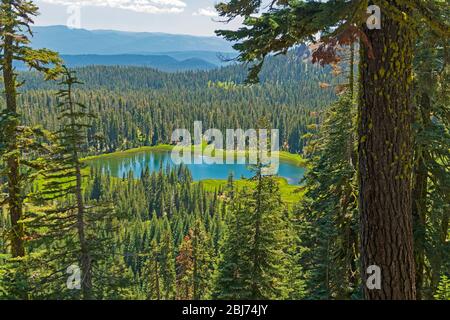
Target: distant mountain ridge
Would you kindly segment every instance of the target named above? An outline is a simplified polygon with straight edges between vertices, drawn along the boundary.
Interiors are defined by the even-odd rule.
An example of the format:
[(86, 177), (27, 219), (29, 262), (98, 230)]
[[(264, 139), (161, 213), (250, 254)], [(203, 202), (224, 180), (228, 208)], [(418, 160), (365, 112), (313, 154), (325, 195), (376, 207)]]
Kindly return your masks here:
[[(143, 66), (155, 68), (162, 71), (208, 70), (229, 64), (226, 59), (234, 58), (236, 55), (229, 42), (217, 37), (203, 37), (187, 35), (179, 35), (160, 33), (128, 32), (109, 30), (97, 30), (71, 29), (65, 26), (33, 27), (34, 35), (31, 45), (35, 48), (47, 48), (59, 52), (69, 67), (79, 67), (91, 65), (104, 65)], [(18, 69), (24, 69), (23, 65), (18, 65)]]
[(37, 26), (33, 28), (34, 34), (32, 41), (32, 46), (36, 48), (50, 48), (63, 54), (75, 55), (78, 54), (143, 54), (167, 52), (203, 51), (214, 52), (233, 52), (231, 43), (221, 38), (215, 37), (204, 37), (188, 35), (180, 35), (160, 33), (132, 32), (128, 32), (109, 30), (97, 30), (71, 29), (65, 26), (47, 26), (41, 27)]

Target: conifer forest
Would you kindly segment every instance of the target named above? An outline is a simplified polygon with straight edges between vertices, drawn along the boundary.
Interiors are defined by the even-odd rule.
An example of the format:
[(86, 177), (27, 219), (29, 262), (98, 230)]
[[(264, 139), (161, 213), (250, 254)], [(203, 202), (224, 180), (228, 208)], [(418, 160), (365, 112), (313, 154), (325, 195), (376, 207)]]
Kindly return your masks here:
[[(234, 57), (215, 66), (198, 58), (184, 60), (184, 69), (168, 71), (163, 68), (130, 63), (70, 65), (65, 61), (63, 48), (36, 46), (33, 39), (49, 37), (36, 25), (49, 7), (66, 8), (52, 1), (0, 0), (0, 300), (446, 300), (450, 300), (450, 70), (449, 63), (450, 7), (448, 0), (226, 0), (187, 16), (194, 20), (212, 14), (204, 20), (214, 26), (215, 35), (202, 39), (228, 45)], [(256, 164), (199, 164), (194, 154), (194, 164), (172, 162), (178, 129), (194, 133), (200, 121), (204, 131), (215, 128), (229, 141), (228, 130), (253, 129), (258, 133), (278, 129), (279, 151), (279, 173), (267, 174), (259, 155)], [(85, 6), (81, 10), (117, 10), (125, 15), (165, 8), (171, 1), (132, 1), (133, 7), (124, 1), (122, 7)], [(153, 43), (143, 34), (127, 42), (107, 38), (107, 31), (85, 31), (124, 48)], [(205, 152), (215, 146), (214, 156), (218, 153), (216, 132), (213, 139), (205, 134), (193, 148)], [(91, 53), (81, 36), (62, 38), (54, 41)], [(193, 1), (173, 1), (176, 10), (188, 10)], [(181, 39), (175, 51), (185, 51)], [(78, 29), (63, 29), (70, 35)], [(131, 39), (131, 33), (116, 33)], [(122, 59), (135, 59), (123, 53)]]

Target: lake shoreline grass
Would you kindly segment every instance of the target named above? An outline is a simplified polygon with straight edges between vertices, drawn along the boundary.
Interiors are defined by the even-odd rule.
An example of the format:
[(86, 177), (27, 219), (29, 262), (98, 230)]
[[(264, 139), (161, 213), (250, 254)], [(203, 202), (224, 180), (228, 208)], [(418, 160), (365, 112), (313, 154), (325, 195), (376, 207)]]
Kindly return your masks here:
[[(281, 198), (284, 203), (290, 207), (299, 202), (303, 197), (306, 192), (306, 187), (299, 185), (290, 185), (286, 179), (281, 177), (274, 178), (277, 180), (280, 188)], [(225, 189), (228, 182), (227, 180), (215, 179), (205, 179), (207, 180), (196, 181), (195, 184), (201, 184), (205, 190), (211, 192), (215, 192), (221, 189)], [(254, 187), (255, 182), (250, 179), (236, 179), (234, 183), (237, 189), (240, 190), (245, 187), (249, 187), (250, 188)]]
[[(129, 156), (127, 155), (151, 151), (158, 152), (170, 152), (176, 147), (172, 145), (163, 144), (153, 146), (146, 146), (120, 151), (91, 156), (82, 159), (83, 162), (114, 157)], [(302, 156), (298, 154), (294, 154), (284, 151), (278, 152), (279, 156), (279, 160), (288, 163), (301, 167), (307, 167), (307, 162)], [(248, 151), (243, 152), (233, 151), (235, 160), (237, 156), (248, 156)], [(231, 152), (223, 151), (224, 158), (231, 153)], [(192, 151), (194, 151), (196, 147), (192, 146)], [(204, 145), (202, 148), (205, 149)]]

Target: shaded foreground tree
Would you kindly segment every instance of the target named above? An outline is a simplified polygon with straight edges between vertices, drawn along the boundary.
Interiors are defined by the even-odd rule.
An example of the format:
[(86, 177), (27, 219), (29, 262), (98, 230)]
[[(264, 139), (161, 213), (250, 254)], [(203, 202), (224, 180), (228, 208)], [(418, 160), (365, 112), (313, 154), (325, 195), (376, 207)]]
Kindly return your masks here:
[[(216, 5), (221, 16), (231, 20), (238, 16), (245, 16), (244, 26), (236, 31), (221, 30), (216, 33), (238, 43), (233, 46), (240, 52), (238, 60), (251, 63), (249, 82), (257, 82), (265, 57), (272, 53), (285, 54), (289, 49), (308, 41), (316, 42), (314, 36), (319, 32), (321, 36), (313, 55), (313, 62), (327, 64), (339, 62), (338, 48), (360, 41), (358, 134), (359, 164), (359, 202), (361, 235), (361, 254), (363, 285), (367, 280), (366, 269), (374, 264), (381, 268), (382, 283), (380, 290), (370, 290), (364, 285), (366, 299), (416, 299), (416, 292), (413, 247), (411, 184), (412, 164), (412, 70), (414, 33), (418, 20), (423, 20), (436, 33), (448, 36), (449, 29), (442, 18), (446, 3), (439, 1), (411, 1), (397, 0), (383, 1), (337, 0), (324, 3), (317, 1), (296, 1), (274, 0), (266, 11), (261, 0), (232, 0)], [(381, 29), (369, 29), (367, 12), (370, 4), (378, 5), (381, 10)], [(262, 13), (258, 18), (254, 13)]]
[(306, 274), (308, 297), (314, 299), (351, 299), (359, 296), (360, 288), (360, 280), (358, 263), (358, 241), (356, 168), (351, 159), (356, 150), (352, 138), (354, 131), (353, 122), (356, 108), (352, 103), (351, 95), (347, 92), (334, 104), (329, 109), (321, 126), (320, 132), (314, 140), (315, 150), (310, 161), (310, 166), (305, 178), (306, 193), (295, 213), (298, 218), (298, 232), (304, 249), (300, 262)]
[[(414, 150), (413, 210), (414, 242), (417, 292), (418, 298), (432, 299), (438, 287), (440, 278), (445, 279), (445, 274), (449, 272), (448, 262), (450, 253), (448, 240), (450, 196), (450, 150), (444, 146), (450, 145), (449, 120), (450, 107), (448, 103), (450, 93), (447, 84), (449, 80), (448, 51), (448, 39), (443, 39), (425, 27), (422, 31), (421, 38), (417, 43), (414, 67), (415, 79), (415, 120), (414, 127), (415, 131)], [(450, 14), (450, 6), (445, 14)]]

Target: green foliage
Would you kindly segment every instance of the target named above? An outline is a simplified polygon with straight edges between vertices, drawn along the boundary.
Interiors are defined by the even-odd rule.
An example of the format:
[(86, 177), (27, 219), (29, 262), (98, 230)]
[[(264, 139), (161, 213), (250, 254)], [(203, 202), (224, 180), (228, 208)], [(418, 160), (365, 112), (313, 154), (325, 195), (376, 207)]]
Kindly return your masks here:
[(223, 252), (219, 265), (215, 296), (221, 299), (281, 299), (288, 298), (294, 284), (288, 282), (287, 271), (290, 267), (291, 259), (288, 252), (289, 236), (289, 220), (285, 217), (278, 184), (272, 177), (262, 177), (259, 169), (256, 178), (256, 184), (254, 189), (245, 189), (237, 194), (233, 201), (231, 217), (228, 223), (228, 233), (224, 243)]
[(438, 285), (434, 298), (438, 300), (450, 300), (450, 280), (447, 276), (443, 275)]
[(355, 146), (354, 142), (353, 119), (354, 110), (350, 95), (347, 93), (327, 111), (326, 118), (317, 137), (315, 151), (311, 156), (310, 169), (306, 175), (306, 187), (307, 191), (303, 203), (295, 210), (303, 251), (299, 262), (303, 267), (306, 273), (308, 294), (309, 298), (324, 299), (336, 298), (341, 299), (351, 298), (358, 290), (358, 263), (356, 254), (358, 239), (357, 227), (358, 223), (357, 204), (357, 192), (355, 183), (356, 171), (354, 162)]
[(416, 92), (415, 100), (417, 106), (414, 123), (415, 135), (415, 176), (414, 193), (415, 201), (413, 207), (415, 240), (416, 262), (418, 289), (422, 297), (430, 300), (436, 292), (440, 275), (450, 269), (449, 260), (449, 246), (448, 242), (450, 190), (450, 149), (444, 146), (450, 146), (449, 119), (450, 110), (448, 102), (450, 95), (446, 84), (449, 80), (449, 70), (447, 52), (448, 44), (428, 28), (424, 27), (416, 47), (415, 68), (416, 78), (414, 83)]

